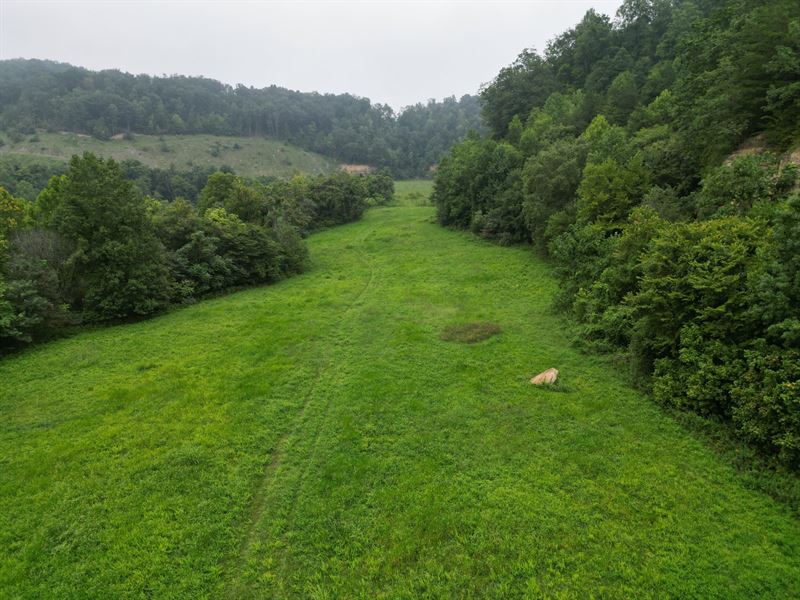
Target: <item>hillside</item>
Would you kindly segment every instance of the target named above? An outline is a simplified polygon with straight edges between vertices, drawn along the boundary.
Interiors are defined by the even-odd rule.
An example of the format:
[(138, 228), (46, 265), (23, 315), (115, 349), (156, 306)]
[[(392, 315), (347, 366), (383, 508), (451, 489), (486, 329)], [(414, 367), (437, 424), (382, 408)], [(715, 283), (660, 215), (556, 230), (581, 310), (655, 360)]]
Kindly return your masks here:
[[(369, 210), (364, 220), (310, 237), (312, 270), (277, 284), (210, 300), (145, 322), (90, 331), (0, 361), (0, 417), (5, 425), (0, 432), (0, 596), (297, 597), (580, 597), (591, 591), (602, 597), (794, 597), (800, 594), (800, 523), (789, 511), (758, 491), (715, 452), (630, 387), (605, 359), (579, 354), (550, 308), (557, 285), (548, 266), (522, 248), (503, 248), (432, 224), (432, 207), (406, 206)], [(449, 326), (476, 322), (493, 322), (501, 333), (472, 345), (442, 338)], [(548, 367), (560, 368), (563, 382), (552, 390), (532, 387), (527, 378)], [(420, 186), (397, 191), (408, 203)]]
[(57, 133), (38, 132), (15, 142), (7, 138), (0, 150), (0, 155), (9, 154), (67, 161), (73, 155), (88, 151), (103, 157), (111, 157), (118, 161), (133, 159), (151, 167), (166, 169), (172, 166), (182, 171), (194, 166), (231, 167), (237, 174), (247, 177), (276, 176), (286, 177), (298, 172), (311, 175), (323, 174), (335, 170), (337, 164), (332, 159), (300, 149), (285, 142), (257, 137), (238, 137), (203, 135), (137, 135), (130, 139), (112, 139), (105, 141), (85, 135), (67, 132)]
[(106, 139), (123, 132), (154, 135), (199, 134), (266, 137), (286, 141), (304, 149), (330, 156), (341, 162), (366, 164), (389, 168), (399, 177), (424, 176), (454, 142), (464, 137), (468, 131), (482, 129), (477, 97), (469, 95), (407, 106), (396, 112), (392, 107), (349, 94), (308, 93), (272, 86), (259, 89), (242, 85), (231, 86), (208, 78), (183, 76), (155, 77), (125, 73), (115, 70), (93, 71), (67, 64), (50, 61), (14, 59), (0, 61), (0, 129), (14, 135), (30, 135), (34, 130), (69, 131)]

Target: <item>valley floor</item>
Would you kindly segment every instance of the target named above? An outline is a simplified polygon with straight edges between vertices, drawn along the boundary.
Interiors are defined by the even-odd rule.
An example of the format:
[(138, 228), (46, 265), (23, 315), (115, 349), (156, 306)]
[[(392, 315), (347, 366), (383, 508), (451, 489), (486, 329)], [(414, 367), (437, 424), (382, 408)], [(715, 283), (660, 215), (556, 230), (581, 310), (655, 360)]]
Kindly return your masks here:
[[(800, 522), (769, 497), (747, 488), (734, 469), (610, 370), (608, 362), (573, 349), (549, 307), (555, 284), (546, 267), (521, 248), (502, 248), (433, 225), (431, 207), (404, 206), (370, 210), (363, 221), (311, 237), (313, 269), (279, 284), (221, 297), (145, 322), (83, 333), (0, 361), (0, 597), (14, 597), (520, 598), (525, 597), (795, 597), (800, 595)], [(502, 333), (475, 345), (440, 340), (446, 325), (494, 321)], [(550, 366), (560, 369), (564, 385), (551, 390), (532, 387), (527, 379)]]

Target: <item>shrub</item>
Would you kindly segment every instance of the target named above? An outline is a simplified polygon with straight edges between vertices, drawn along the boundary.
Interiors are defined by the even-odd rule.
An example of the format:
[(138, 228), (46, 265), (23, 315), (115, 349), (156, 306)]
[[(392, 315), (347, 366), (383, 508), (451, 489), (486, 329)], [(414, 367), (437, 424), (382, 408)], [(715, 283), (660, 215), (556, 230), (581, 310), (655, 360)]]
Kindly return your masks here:
[(648, 362), (655, 361), (655, 396), (662, 401), (706, 414), (730, 415), (729, 394), (741, 352), (739, 347), (753, 337), (753, 320), (746, 312), (750, 301), (746, 270), (752, 265), (763, 232), (757, 222), (736, 217), (731, 218), (685, 224), (666, 224), (652, 241), (642, 258), (639, 291), (629, 299), (635, 313), (631, 346), (638, 362), (646, 367)]
[(746, 369), (733, 388), (733, 421), (744, 437), (764, 450), (776, 454), (781, 461), (795, 468), (800, 467), (800, 352), (761, 344), (757, 348), (746, 352)]

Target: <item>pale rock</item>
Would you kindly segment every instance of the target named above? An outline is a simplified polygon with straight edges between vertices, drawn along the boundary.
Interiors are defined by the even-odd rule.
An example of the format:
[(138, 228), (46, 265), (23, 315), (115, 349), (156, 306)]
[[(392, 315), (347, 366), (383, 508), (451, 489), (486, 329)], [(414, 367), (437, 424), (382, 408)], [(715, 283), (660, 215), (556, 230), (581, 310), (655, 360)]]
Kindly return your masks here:
[(529, 383), (536, 385), (549, 384), (553, 384), (557, 379), (559, 371), (554, 368), (549, 368), (531, 379)]

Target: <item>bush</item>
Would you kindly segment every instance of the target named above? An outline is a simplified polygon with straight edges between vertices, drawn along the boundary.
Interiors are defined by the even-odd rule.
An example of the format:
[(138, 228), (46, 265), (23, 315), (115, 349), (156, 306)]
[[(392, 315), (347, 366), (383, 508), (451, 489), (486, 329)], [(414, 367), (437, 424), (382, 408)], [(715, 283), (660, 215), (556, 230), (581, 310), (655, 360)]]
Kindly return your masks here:
[(386, 171), (382, 171), (375, 174), (367, 176), (366, 184), (368, 197), (375, 199), (375, 205), (387, 205), (391, 203), (394, 197), (394, 180)]
[(796, 168), (792, 165), (781, 168), (778, 158), (772, 154), (764, 154), (739, 156), (727, 164), (722, 165), (713, 170), (704, 178), (701, 190), (697, 197), (697, 211), (700, 218), (715, 216), (746, 215), (759, 203), (773, 203), (793, 188), (796, 178)]
[(522, 218), (522, 181), (520, 175), (523, 155), (510, 144), (470, 137), (454, 147), (450, 155), (441, 162), (437, 171), (432, 199), (437, 208), (437, 218), (441, 224), (462, 228), (475, 227), (477, 233), (500, 241), (515, 242), (527, 240), (528, 236)]
[(367, 206), (366, 201), (368, 194), (366, 181), (361, 177), (353, 176), (343, 172), (339, 172), (328, 176), (321, 176), (310, 180), (306, 189), (313, 208), (311, 221), (308, 226), (312, 229), (317, 229), (354, 221), (360, 219)]
[(665, 224), (642, 257), (639, 290), (629, 300), (635, 311), (632, 349), (641, 365), (655, 360), (655, 396), (662, 401), (706, 414), (730, 415), (729, 394), (742, 347), (754, 335), (754, 323), (747, 310), (750, 302), (747, 273), (754, 260), (763, 232), (759, 224), (746, 218), (731, 218), (685, 224)]
[(795, 468), (800, 467), (800, 352), (793, 350), (788, 351), (774, 346), (768, 347), (762, 343), (756, 349), (745, 352), (746, 369), (732, 390), (734, 423), (745, 438), (768, 452), (776, 454), (781, 461)]

